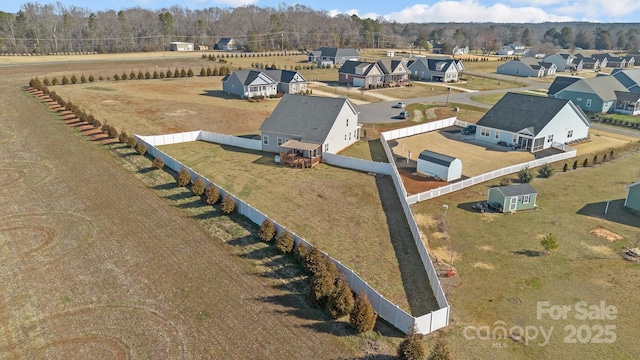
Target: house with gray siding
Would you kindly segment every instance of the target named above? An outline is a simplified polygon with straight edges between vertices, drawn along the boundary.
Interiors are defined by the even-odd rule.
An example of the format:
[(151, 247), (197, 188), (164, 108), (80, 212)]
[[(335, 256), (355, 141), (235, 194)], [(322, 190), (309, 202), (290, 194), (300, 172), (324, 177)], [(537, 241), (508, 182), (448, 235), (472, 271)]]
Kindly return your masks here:
[(408, 68), (412, 77), (420, 80), (444, 82), (458, 82), (461, 64), (460, 60), (455, 60), (448, 58), (429, 58), (423, 57), (408, 62)]
[[(566, 53), (554, 53), (544, 57), (541, 62), (548, 63), (553, 63), (556, 67), (556, 72), (575, 71), (582, 71), (582, 60), (576, 59), (573, 55)], [(574, 64), (574, 60), (576, 61)]]
[(627, 190), (627, 194), (625, 198), (624, 206), (628, 207), (637, 211), (640, 211), (640, 181), (626, 186)]
[(546, 75), (545, 69), (536, 59), (527, 57), (525, 58), (520, 58), (512, 60), (502, 64), (497, 67), (497, 73), (507, 75), (522, 77), (542, 77)]
[(400, 86), (405, 84), (409, 82), (409, 74), (410, 72), (407, 65), (404, 60), (397, 58), (385, 58), (377, 61), (377, 64), (381, 70), (384, 75), (384, 83), (389, 86)]
[(609, 75), (602, 75), (597, 77), (581, 79), (571, 84), (549, 96), (554, 98), (570, 100), (576, 105), (586, 112), (605, 113), (611, 112), (615, 106), (617, 98), (615, 91), (626, 92), (626, 88), (614, 77)]
[(337, 153), (359, 140), (361, 126), (358, 122), (358, 113), (349, 99), (343, 97), (333, 98), (312, 96), (285, 94), (269, 117), (263, 123), (260, 128), (263, 151), (284, 154), (291, 150), (304, 158), (317, 159), (324, 153)]
[(352, 48), (321, 47), (321, 48), (315, 50), (308, 53), (308, 62), (315, 62), (317, 66), (330, 66), (342, 64), (349, 60), (355, 61), (359, 60), (359, 55), (356, 49)]
[(551, 98), (514, 93), (508, 93), (478, 121), (474, 139), (483, 142), (494, 143), (503, 142), (515, 149), (525, 150), (533, 153), (544, 149), (587, 139), (589, 135), (589, 129), (590, 123), (583, 111), (569, 100)]
[(237, 70), (222, 78), (223, 91), (229, 94), (239, 95), (242, 98), (249, 98), (257, 96), (262, 96), (269, 97), (278, 93), (278, 83), (260, 70)]

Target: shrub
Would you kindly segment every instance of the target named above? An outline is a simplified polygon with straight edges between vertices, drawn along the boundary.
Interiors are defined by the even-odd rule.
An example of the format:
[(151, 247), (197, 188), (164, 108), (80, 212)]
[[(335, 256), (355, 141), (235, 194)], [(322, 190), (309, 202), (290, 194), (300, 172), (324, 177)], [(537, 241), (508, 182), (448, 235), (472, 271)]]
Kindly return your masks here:
[(310, 305), (317, 307), (324, 307), (326, 306), (329, 295), (333, 293), (335, 286), (333, 278), (326, 273), (321, 273), (313, 276), (311, 281), (311, 285), (308, 292), (307, 299)]
[(189, 173), (185, 167), (183, 167), (179, 170), (176, 182), (178, 187), (186, 187), (191, 181), (190, 173)]
[(601, 161), (606, 162), (607, 162), (607, 155), (606, 152), (603, 156), (603, 160)]
[(563, 172), (567, 172), (568, 168), (568, 164), (566, 163), (564, 163), (563, 170)]
[(131, 148), (135, 148), (137, 144), (136, 138), (133, 136), (129, 136), (126, 142)]
[(329, 296), (326, 307), (327, 312), (335, 319), (342, 317), (350, 313), (354, 305), (354, 301), (353, 294), (346, 280), (341, 273), (336, 279), (333, 293)]
[(126, 72), (123, 72), (121, 76), (122, 81), (123, 80), (127, 80), (127, 76)]
[(100, 75), (98, 79), (99, 81), (103, 81), (104, 79), (102, 75)]
[(81, 83), (83, 84), (87, 82), (87, 80), (85, 76), (83, 75), (85, 74), (82, 74), (80, 80)]
[(180, 76), (180, 72), (177, 67), (174, 71), (173, 76), (175, 78), (181, 77)]
[(305, 268), (313, 274), (319, 273), (323, 270), (324, 264), (324, 256), (320, 250), (315, 247), (312, 247), (305, 258)]
[(262, 223), (259, 229), (259, 235), (260, 239), (266, 242), (268, 242), (272, 241), (276, 233), (276, 228), (274, 224), (269, 219), (265, 219)]
[(47, 77), (45, 77), (43, 81), (43, 84), (47, 86), (51, 85), (51, 84)]
[(202, 178), (198, 176), (193, 183), (191, 190), (192, 190), (193, 194), (197, 196), (201, 196), (205, 193), (206, 185)]
[(553, 250), (557, 249), (559, 245), (558, 246), (557, 238), (556, 236), (550, 233), (544, 237), (540, 242), (544, 249), (546, 254), (550, 254), (552, 250)]
[(308, 249), (306, 245), (301, 242), (295, 247), (294, 252), (299, 261), (304, 262), (308, 254)]
[(136, 150), (139, 155), (143, 155), (146, 153), (147, 149), (146, 145), (142, 142), (141, 142), (136, 145)]
[(200, 76), (202, 77), (206, 76), (206, 71), (204, 67), (202, 67), (200, 72)]
[(72, 74), (71, 78), (70, 79), (71, 83), (73, 84), (77, 84), (78, 82), (78, 80), (76, 76), (74, 75), (76, 74)]
[(142, 71), (140, 69), (137, 75), (137, 79), (140, 80), (144, 79), (144, 75)]
[(222, 201), (220, 208), (223, 213), (228, 215), (235, 211), (236, 207), (236, 205), (231, 197), (232, 196), (226, 195)]
[(146, 80), (151, 79), (151, 73), (147, 70), (144, 75)]
[(293, 236), (287, 231), (282, 231), (277, 238), (275, 244), (276, 248), (283, 254), (287, 254), (292, 252), (295, 245), (295, 242)]
[(411, 329), (406, 335), (403, 341), (399, 345), (397, 352), (398, 358), (402, 360), (421, 360), (425, 358), (426, 354), (425, 350), (423, 346), (415, 329)]
[(578, 164), (577, 161), (578, 160), (575, 160), (572, 166), (572, 167), (574, 170), (577, 169)]
[(62, 85), (67, 85), (69, 84), (69, 80), (66, 76), (65, 74), (62, 79)]
[(173, 72), (169, 69), (167, 69), (166, 74), (166, 78), (170, 78), (173, 77)]
[(550, 178), (554, 173), (555, 172), (553, 168), (550, 164), (546, 163), (545, 162), (538, 170), (538, 175), (544, 178)]
[(152, 163), (152, 166), (157, 169), (161, 169), (163, 168), (165, 164), (164, 165), (164, 160), (160, 157), (159, 156), (155, 158)]
[(582, 166), (584, 167), (588, 167), (588, 160), (589, 159), (585, 158), (583, 163)]
[(377, 315), (367, 297), (365, 292), (360, 293), (362, 294), (356, 295), (353, 308), (350, 314), (350, 324), (360, 333), (361, 333), (373, 330), (376, 320)]
[(116, 74), (114, 74), (113, 78), (115, 78), (113, 79), (117, 81), (120, 80), (120, 77), (116, 72)]
[(132, 80), (136, 79), (136, 73), (132, 70), (129, 74), (129, 79)]
[(533, 177), (533, 176), (530, 169), (529, 170), (528, 166), (524, 166), (517, 174), (519, 179), (522, 183), (528, 183), (532, 181)]
[(614, 158), (614, 152), (612, 149), (610, 152), (610, 157), (609, 155), (610, 160), (613, 160)]
[(598, 156), (596, 155), (594, 155), (593, 161), (593, 165), (596, 165), (598, 160)]
[(53, 86), (58, 85), (59, 81), (58, 81), (57, 77), (54, 76), (52, 79), (51, 83)]
[(500, 185), (502, 186), (506, 186), (510, 184), (511, 182), (512, 181), (508, 178), (502, 178), (500, 181)]
[(187, 72), (187, 76), (189, 77), (193, 77), (194, 75), (194, 73), (192, 69), (190, 67), (189, 70)]
[(216, 186), (211, 185), (206, 189), (205, 194), (205, 201), (208, 205), (212, 205), (218, 202), (220, 197), (219, 191)]
[[(94, 76), (91, 74), (90, 74), (88, 78), (89, 83), (90, 82), (94, 82), (95, 80)], [(101, 78), (100, 80), (102, 80)]]
[(123, 131), (119, 134), (118, 139), (121, 143), (126, 143), (127, 140), (129, 136), (125, 131)]
[(450, 360), (451, 356), (447, 345), (443, 338), (438, 338), (435, 343), (433, 348), (429, 354), (427, 360)]

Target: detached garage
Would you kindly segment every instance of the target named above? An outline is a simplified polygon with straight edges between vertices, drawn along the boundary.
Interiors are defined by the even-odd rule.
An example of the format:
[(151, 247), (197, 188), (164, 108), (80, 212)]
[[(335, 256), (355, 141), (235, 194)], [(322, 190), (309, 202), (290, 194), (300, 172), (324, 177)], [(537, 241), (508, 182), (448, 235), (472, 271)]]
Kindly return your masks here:
[(624, 206), (628, 207), (635, 210), (640, 211), (640, 181), (635, 183), (627, 186), (627, 195), (625, 199)]
[(531, 185), (527, 183), (496, 187), (489, 189), (488, 198), (487, 203), (488, 201), (489, 206), (499, 210), (504, 213), (509, 212), (532, 209), (536, 208), (536, 201), (537, 193)]
[(417, 172), (425, 174), (429, 176), (435, 177), (448, 182), (455, 180), (460, 179), (462, 175), (462, 160), (442, 154), (427, 150), (423, 150), (420, 154), (417, 161)]
[(169, 51), (193, 51), (194, 49), (194, 45), (193, 43), (181, 42), (170, 42), (169, 47)]

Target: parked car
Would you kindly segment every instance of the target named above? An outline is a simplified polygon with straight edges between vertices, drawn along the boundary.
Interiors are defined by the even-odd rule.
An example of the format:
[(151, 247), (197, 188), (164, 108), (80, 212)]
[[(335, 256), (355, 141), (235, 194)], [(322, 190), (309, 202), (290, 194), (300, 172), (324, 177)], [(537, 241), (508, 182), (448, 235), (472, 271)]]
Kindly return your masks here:
[(506, 141), (498, 141), (497, 144), (498, 146), (502, 146), (507, 147), (509, 146)]
[(469, 125), (467, 126), (461, 130), (461, 133), (464, 135), (468, 135), (475, 134), (477, 128), (476, 125)]
[(403, 108), (407, 105), (403, 102), (399, 102), (397, 103), (392, 107), (397, 108)]
[(408, 119), (410, 116), (409, 112), (407, 111), (402, 111), (398, 116), (399, 119)]
[(472, 207), (482, 213), (486, 212), (488, 209), (488, 204), (485, 202), (479, 202), (472, 206)]
[(488, 204), (488, 206), (489, 208), (498, 212), (502, 212), (503, 211), (502, 206), (500, 203), (496, 202), (492, 202)]

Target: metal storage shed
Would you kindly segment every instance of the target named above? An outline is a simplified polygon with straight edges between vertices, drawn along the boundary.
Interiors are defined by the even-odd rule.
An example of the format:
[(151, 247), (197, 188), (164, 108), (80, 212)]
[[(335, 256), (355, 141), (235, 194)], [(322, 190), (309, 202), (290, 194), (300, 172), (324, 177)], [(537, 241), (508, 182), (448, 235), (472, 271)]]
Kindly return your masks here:
[(459, 179), (462, 175), (462, 160), (446, 155), (427, 150), (423, 150), (420, 154), (417, 161), (417, 172), (421, 173), (447, 181), (447, 182)]

